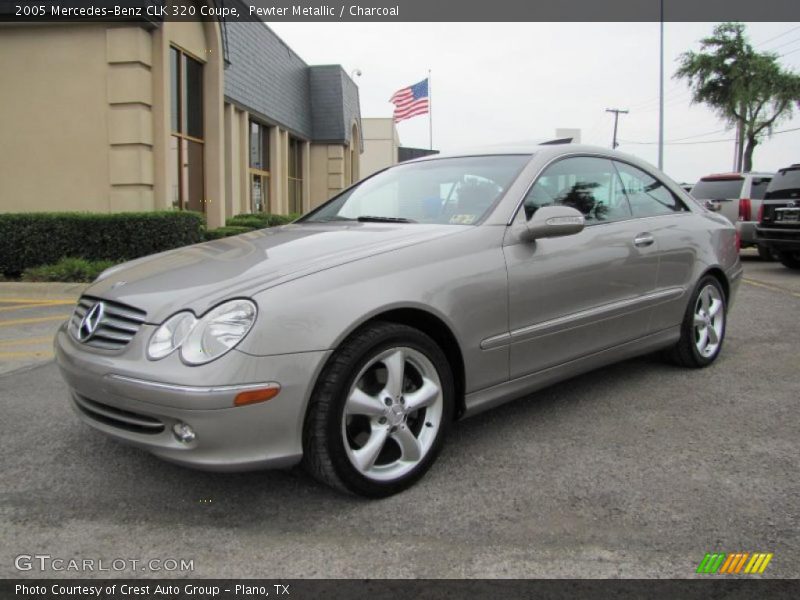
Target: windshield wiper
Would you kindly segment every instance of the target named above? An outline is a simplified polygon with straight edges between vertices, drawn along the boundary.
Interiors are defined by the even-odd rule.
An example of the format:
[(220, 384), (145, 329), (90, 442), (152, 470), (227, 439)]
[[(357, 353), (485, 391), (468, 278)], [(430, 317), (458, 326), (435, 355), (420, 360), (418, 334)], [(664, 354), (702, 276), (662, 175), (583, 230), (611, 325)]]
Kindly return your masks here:
[(411, 219), (397, 217), (373, 216), (365, 215), (357, 217), (357, 221), (362, 222), (375, 222), (398, 223), (415, 223), (418, 222)]
[(343, 221), (353, 221), (356, 219), (335, 215), (330, 216), (315, 218), (312, 219), (308, 222), (320, 222)]

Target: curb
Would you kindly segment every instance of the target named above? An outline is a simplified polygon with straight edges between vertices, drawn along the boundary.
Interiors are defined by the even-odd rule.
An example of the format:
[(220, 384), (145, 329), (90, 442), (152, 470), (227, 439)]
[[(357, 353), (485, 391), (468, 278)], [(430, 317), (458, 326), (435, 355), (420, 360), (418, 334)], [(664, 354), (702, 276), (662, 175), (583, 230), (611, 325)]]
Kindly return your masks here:
[(6, 298), (16, 300), (69, 300), (76, 301), (89, 284), (83, 283), (43, 282), (0, 282), (0, 299)]

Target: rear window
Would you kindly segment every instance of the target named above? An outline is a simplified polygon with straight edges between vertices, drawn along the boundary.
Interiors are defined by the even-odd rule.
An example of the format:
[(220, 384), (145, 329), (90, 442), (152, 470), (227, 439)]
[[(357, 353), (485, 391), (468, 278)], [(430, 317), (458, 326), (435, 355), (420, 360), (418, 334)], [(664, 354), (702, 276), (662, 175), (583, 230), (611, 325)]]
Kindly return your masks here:
[(767, 178), (753, 178), (751, 185), (751, 190), (750, 199), (763, 199), (770, 183), (771, 179)]
[(768, 187), (765, 197), (767, 199), (788, 199), (800, 197), (800, 169), (791, 169), (789, 170), (779, 171), (774, 177)]
[(727, 199), (737, 199), (741, 197), (741, 192), (744, 178), (737, 178), (735, 179), (728, 179), (700, 180), (692, 189), (691, 194), (698, 199), (708, 199), (712, 200)]

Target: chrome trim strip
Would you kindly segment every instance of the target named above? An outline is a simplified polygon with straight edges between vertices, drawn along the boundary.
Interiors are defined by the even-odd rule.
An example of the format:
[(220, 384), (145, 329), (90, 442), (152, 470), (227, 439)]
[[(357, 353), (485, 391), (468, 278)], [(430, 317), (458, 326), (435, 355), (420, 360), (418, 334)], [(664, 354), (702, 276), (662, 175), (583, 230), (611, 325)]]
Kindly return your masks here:
[[(620, 311), (631, 312), (624, 309), (639, 310), (681, 297), (687, 291), (681, 287), (673, 287), (581, 311), (546, 321), (530, 325), (508, 332), (492, 336), (481, 341), (480, 346), (484, 351), (547, 335), (576, 327), (584, 326), (600, 320), (614, 317), (613, 312)], [(579, 321), (589, 321), (584, 324)]]
[(280, 383), (275, 382), (270, 382), (243, 384), (216, 386), (191, 386), (151, 381), (117, 374), (107, 374), (105, 378), (115, 381), (152, 388), (188, 394), (213, 394), (245, 391), (255, 389), (281, 389)]

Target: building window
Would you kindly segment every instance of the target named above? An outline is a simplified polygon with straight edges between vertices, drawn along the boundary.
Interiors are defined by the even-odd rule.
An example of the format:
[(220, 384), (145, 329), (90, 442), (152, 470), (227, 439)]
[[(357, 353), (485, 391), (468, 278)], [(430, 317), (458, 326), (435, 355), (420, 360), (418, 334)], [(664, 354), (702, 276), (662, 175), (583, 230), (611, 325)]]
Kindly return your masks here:
[(303, 191), (303, 166), (302, 162), (303, 142), (296, 138), (290, 136), (288, 148), (288, 208), (290, 213), (303, 213), (302, 195)]
[(249, 165), (251, 192), (251, 211), (255, 213), (270, 212), (270, 207), (269, 195), (270, 171), (269, 137), (270, 131), (269, 127), (259, 123), (250, 121), (250, 138)]
[(204, 142), (203, 119), (203, 64), (173, 46), (170, 50), (171, 122), (170, 155), (171, 198), (173, 208), (204, 212)]

